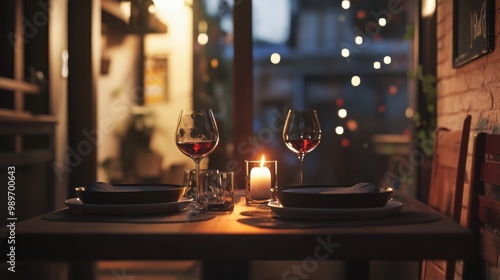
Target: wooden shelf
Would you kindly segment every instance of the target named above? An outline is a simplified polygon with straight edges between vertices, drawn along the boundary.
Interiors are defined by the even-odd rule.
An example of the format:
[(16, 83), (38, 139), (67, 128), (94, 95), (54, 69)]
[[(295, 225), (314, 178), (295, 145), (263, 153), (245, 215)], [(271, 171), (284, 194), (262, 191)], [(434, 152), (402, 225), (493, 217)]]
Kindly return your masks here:
[(0, 110), (0, 126), (10, 125), (14, 126), (15, 125), (37, 125), (41, 124), (56, 125), (57, 121), (56, 117), (49, 115), (37, 115), (35, 116), (30, 114), (22, 113), (16, 113), (15, 111), (5, 110)]

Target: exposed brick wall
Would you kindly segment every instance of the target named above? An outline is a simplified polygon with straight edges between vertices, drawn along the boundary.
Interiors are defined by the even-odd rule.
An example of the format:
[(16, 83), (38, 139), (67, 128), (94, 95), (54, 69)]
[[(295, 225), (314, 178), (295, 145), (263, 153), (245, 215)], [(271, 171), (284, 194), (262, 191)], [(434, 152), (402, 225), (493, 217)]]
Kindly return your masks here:
[[(455, 130), (461, 128), (461, 124), (466, 114), (470, 114), (472, 118), (471, 137), (469, 143), (469, 155), (467, 163), (467, 172), (465, 188), (467, 192), (470, 185), (470, 178), (472, 155), (472, 147), (474, 136), (479, 132), (486, 132), (500, 134), (500, 0), (496, 0), (495, 22), (495, 50), (491, 53), (481, 57), (454, 70), (452, 61), (453, 49), (453, 0), (438, 0), (437, 11), (437, 42), (438, 46), (437, 59), (437, 125)], [(494, 275), (498, 270), (490, 270), (489, 279), (500, 279), (499, 274)], [(464, 205), (464, 213), (468, 206)]]
[[(449, 0), (438, 1), (437, 40), (438, 45), (437, 62), (438, 123), (439, 126), (445, 126), (451, 129), (459, 129), (462, 121), (466, 114), (471, 114), (473, 118), (472, 128), (474, 132), (484, 131), (500, 133), (500, 52), (499, 48), (500, 36), (500, 29), (496, 27), (496, 50), (491, 53), (455, 69), (452, 62), (452, 43), (453, 1)], [(496, 26), (500, 27), (500, 11), (497, 8)], [(499, 8), (500, 1), (496, 1)]]

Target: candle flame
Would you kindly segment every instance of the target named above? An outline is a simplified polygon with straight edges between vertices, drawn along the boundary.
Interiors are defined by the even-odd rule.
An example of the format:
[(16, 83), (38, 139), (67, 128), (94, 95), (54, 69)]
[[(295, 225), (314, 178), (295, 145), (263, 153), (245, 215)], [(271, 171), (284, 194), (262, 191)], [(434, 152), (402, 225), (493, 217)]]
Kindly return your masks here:
[(262, 159), (261, 162), (260, 167), (264, 167), (265, 157), (266, 156), (262, 155)]

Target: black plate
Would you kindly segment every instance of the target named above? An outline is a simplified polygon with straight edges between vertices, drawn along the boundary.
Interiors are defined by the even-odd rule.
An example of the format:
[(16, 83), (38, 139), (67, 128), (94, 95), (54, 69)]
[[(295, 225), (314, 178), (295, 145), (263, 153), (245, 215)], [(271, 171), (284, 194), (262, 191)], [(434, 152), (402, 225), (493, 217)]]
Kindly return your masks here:
[(102, 190), (96, 191), (90, 190), (86, 190), (86, 187), (79, 187), (75, 188), (78, 197), (84, 204), (136, 204), (159, 203), (177, 202), (184, 194), (186, 188), (180, 185), (166, 184), (114, 184), (114, 190)]
[(377, 188), (377, 192), (363, 193), (324, 193), (335, 188), (344, 188), (352, 186), (350, 185), (309, 185), (307, 186), (290, 186), (272, 189), (274, 196), (281, 205), (285, 207), (319, 208), (365, 208), (382, 207), (386, 204), (392, 193), (393, 189), (391, 188)]

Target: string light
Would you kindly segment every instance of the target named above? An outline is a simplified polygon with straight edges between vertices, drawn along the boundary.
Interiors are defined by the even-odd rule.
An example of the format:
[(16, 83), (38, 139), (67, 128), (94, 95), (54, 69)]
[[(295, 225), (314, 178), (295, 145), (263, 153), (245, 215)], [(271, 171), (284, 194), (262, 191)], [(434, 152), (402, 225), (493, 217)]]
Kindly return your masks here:
[(271, 63), (276, 64), (278, 64), (281, 60), (281, 56), (277, 53), (273, 53), (270, 57), (270, 59)]
[(350, 1), (348, 0), (343, 0), (341, 6), (342, 4), (342, 8), (346, 10), (350, 8)]
[(377, 61), (375, 61), (373, 65), (373, 68), (376, 69), (380, 69), (381, 67), (381, 63)]
[(383, 60), (385, 64), (389, 64), (393, 61), (392, 60), (390, 56), (385, 56)]
[(338, 135), (342, 135), (344, 132), (344, 128), (341, 126), (337, 126), (335, 129), (336, 134)]
[(361, 45), (363, 42), (363, 38), (360, 36), (356, 36), (355, 41), (356, 44)]
[(349, 57), (350, 53), (349, 49), (345, 48), (343, 50), (342, 48), (341, 55), (346, 58)]
[(359, 76), (353, 76), (351, 79), (351, 84), (355, 87), (359, 86), (361, 82), (361, 80)]
[(341, 118), (345, 118), (347, 115), (347, 110), (345, 109), (340, 109), (338, 112), (338, 116)]

